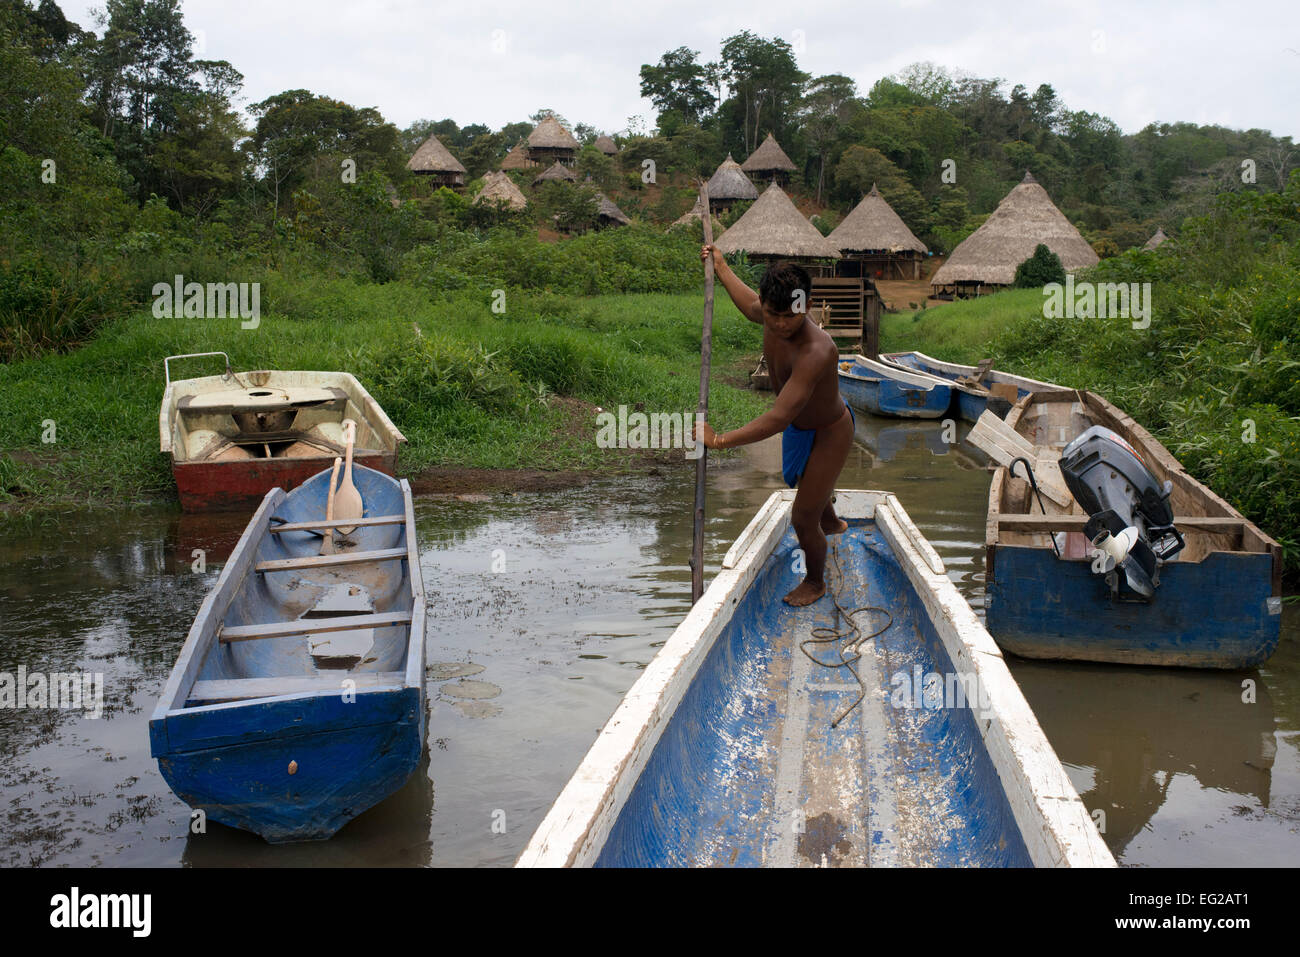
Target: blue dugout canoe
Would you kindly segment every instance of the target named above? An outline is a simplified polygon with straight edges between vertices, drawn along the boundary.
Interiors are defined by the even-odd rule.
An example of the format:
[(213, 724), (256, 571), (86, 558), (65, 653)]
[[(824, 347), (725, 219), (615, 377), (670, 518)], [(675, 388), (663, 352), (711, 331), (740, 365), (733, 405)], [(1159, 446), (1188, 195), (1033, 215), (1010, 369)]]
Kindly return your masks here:
[(272, 843), (324, 839), (404, 785), (420, 759), (424, 740), (424, 599), (409, 484), (357, 465), (353, 475), (364, 505), (364, 514), (331, 555), (321, 555), (330, 472), (320, 472), (289, 494), (276, 487), (266, 495), (198, 613), (150, 723), (151, 750), (166, 781), (180, 798), (215, 821), (256, 833)]
[(913, 373), (895, 366), (888, 366), (859, 354), (839, 362), (839, 380), (841, 396), (854, 408), (877, 416), (932, 419), (944, 416), (952, 403), (953, 391), (950, 383), (942, 382), (931, 376)]
[(851, 528), (833, 539), (829, 584), (845, 611), (880, 606), (857, 614), (861, 655), (853, 669), (816, 665), (809, 655), (834, 665), (852, 638), (813, 644), (814, 629), (843, 623), (829, 594), (807, 608), (793, 609), (780, 600), (802, 577), (790, 520), (793, 491), (774, 493), (726, 555), (720, 573), (632, 687), (530, 840), (517, 866), (1113, 866), (1112, 857), (988, 634), (947, 576), (941, 560), (908, 519), (896, 498), (885, 492), (839, 491), (836, 506)]
[(986, 370), (981, 379), (983, 386), (969, 383), (980, 372), (976, 367), (937, 360), (917, 351), (881, 354), (880, 361), (883, 365), (899, 368), (914, 373), (930, 376), (951, 386), (956, 402), (956, 411), (965, 421), (976, 422), (988, 407), (990, 392), (988, 386), (995, 384), (1016, 389), (1015, 400), (1011, 400), (1008, 388), (1007, 405), (1002, 406), (1003, 410), (1016, 401), (1033, 392), (1063, 391), (1061, 386), (993, 369)]
[(1004, 423), (1040, 451), (1038, 462), (1052, 462), (1066, 445), (1094, 424), (1111, 429), (1130, 445), (1159, 483), (1170, 482), (1173, 523), (1187, 543), (1174, 560), (1160, 564), (1154, 596), (1144, 600), (1114, 593), (1105, 576), (1092, 571), (1094, 550), (1082, 530), (1088, 518), (1074, 502), (1065, 508), (1045, 496), (1041, 504), (1031, 493), (1022, 467), (1013, 479), (1002, 465), (991, 482), (986, 531), (986, 625), (1002, 649), (1024, 657), (1147, 665), (1231, 669), (1254, 667), (1267, 659), (1278, 645), (1281, 619), (1281, 550), (1278, 544), (1209, 489), (1187, 474), (1171, 453), (1134, 420), (1093, 392), (1035, 393), (1012, 408)]

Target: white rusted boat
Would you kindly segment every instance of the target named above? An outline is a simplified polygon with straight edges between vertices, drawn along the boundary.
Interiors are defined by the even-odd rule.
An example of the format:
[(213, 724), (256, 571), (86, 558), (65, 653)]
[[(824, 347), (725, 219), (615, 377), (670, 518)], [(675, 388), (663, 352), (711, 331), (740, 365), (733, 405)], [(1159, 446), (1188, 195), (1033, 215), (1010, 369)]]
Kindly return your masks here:
[[(160, 451), (169, 455), (183, 511), (252, 509), (272, 487), (291, 490), (331, 465), (335, 457), (344, 454), (343, 421), (350, 418), (357, 423), (355, 464), (395, 475), (399, 447), (407, 440), (356, 378), (343, 372), (265, 370), (235, 373), (223, 351), (167, 357), (164, 362), (166, 384), (159, 415)], [(225, 374), (175, 381), (170, 380), (171, 360), (220, 355), (226, 363)]]
[[(801, 577), (790, 519), (794, 491), (772, 495), (729, 551), (715, 580), (632, 687), (530, 840), (516, 866), (1113, 866), (1114, 861), (988, 633), (949, 579), (941, 560), (889, 492), (839, 491), (835, 508), (851, 527), (831, 540), (827, 595), (806, 608), (793, 609), (780, 599)], [(842, 642), (811, 631), (816, 627), (847, 633)]]

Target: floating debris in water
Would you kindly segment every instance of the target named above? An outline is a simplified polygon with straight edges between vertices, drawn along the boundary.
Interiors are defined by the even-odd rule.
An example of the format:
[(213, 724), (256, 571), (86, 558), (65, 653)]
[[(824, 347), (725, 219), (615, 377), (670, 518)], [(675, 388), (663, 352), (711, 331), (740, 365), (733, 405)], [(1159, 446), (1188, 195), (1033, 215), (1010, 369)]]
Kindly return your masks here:
[(455, 701), (452, 705), (465, 716), (471, 718), (490, 718), (502, 714), (501, 708), (488, 702), (482, 701)]
[(428, 675), (435, 680), (441, 681), (453, 678), (465, 677), (479, 673), (484, 670), (484, 666), (472, 663), (444, 662), (435, 662), (427, 666), (426, 670)]
[(469, 680), (460, 680), (446, 685), (440, 689), (441, 693), (455, 698), (474, 699), (488, 699), (498, 697), (501, 693), (501, 688), (489, 682)]

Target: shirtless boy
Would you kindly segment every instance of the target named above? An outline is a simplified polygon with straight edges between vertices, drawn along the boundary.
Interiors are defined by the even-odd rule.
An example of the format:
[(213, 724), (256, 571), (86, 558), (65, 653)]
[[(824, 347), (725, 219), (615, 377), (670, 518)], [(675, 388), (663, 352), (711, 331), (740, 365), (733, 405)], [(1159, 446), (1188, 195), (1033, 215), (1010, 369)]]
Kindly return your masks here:
[(700, 424), (698, 437), (707, 448), (718, 449), (748, 445), (783, 431), (783, 475), (788, 485), (797, 488), (792, 510), (792, 523), (806, 560), (806, 579), (783, 599), (792, 606), (810, 605), (826, 592), (824, 574), (828, 535), (842, 533), (848, 526), (835, 513), (830, 499), (854, 438), (853, 416), (840, 395), (838, 383), (838, 350), (832, 338), (807, 317), (811, 281), (805, 269), (785, 262), (768, 267), (757, 294), (740, 280), (713, 246), (702, 246), (702, 260), (712, 254), (715, 272), (737, 307), (749, 320), (763, 325), (763, 346), (777, 397), (771, 409), (740, 428), (719, 435), (707, 422)]

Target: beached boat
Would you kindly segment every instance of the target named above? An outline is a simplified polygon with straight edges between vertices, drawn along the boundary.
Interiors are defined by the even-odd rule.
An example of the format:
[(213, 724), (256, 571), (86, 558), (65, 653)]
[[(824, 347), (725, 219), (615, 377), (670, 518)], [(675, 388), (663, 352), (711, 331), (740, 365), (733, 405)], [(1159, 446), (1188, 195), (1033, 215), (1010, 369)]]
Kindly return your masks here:
[[(831, 594), (799, 610), (780, 600), (802, 577), (790, 520), (793, 491), (772, 495), (725, 556), (721, 571), (628, 693), (524, 849), (517, 866), (841, 866), (936, 865), (1113, 866), (1112, 857), (991, 639), (945, 573), (943, 563), (890, 493), (841, 490), (835, 507), (851, 528), (832, 540), (828, 571)], [(861, 656), (853, 667), (834, 667), (857, 645)], [(814, 628), (839, 629), (847, 635), (840, 641)]]
[(914, 373), (896, 366), (887, 365), (860, 355), (839, 361), (839, 380), (841, 396), (856, 409), (878, 416), (910, 418), (939, 418), (946, 414), (952, 401), (951, 383), (941, 382), (932, 376)]
[(1281, 551), (1279, 545), (1217, 495), (1186, 473), (1176, 459), (1134, 420), (1094, 393), (1070, 391), (1032, 394), (1020, 402), (996, 428), (1006, 431), (999, 441), (1032, 463), (1042, 496), (1034, 494), (1023, 466), (1003, 458), (991, 482), (986, 531), (986, 624), (1001, 647), (1023, 657), (1208, 668), (1246, 668), (1269, 658), (1280, 639)]
[(880, 361), (884, 364), (901, 368), (911, 372), (932, 376), (952, 386), (957, 403), (956, 412), (965, 420), (975, 423), (989, 406), (992, 397), (994, 411), (1004, 416), (1016, 401), (1033, 392), (1062, 391), (1061, 386), (997, 370), (983, 364), (979, 367), (941, 361), (916, 351), (881, 354)]
[[(424, 738), (424, 598), (409, 484), (358, 466), (353, 476), (364, 507), (361, 519), (325, 521), (330, 472), (321, 472), (290, 493), (274, 488), (265, 497), (199, 611), (150, 722), (151, 749), (165, 779), (179, 797), (211, 820), (257, 833), (272, 842), (322, 839), (400, 788), (420, 760)], [(329, 554), (322, 554), (323, 533), (353, 527)]]
[[(398, 451), (405, 438), (356, 378), (348, 373), (268, 370), (234, 373), (224, 352), (170, 356), (164, 361), (166, 382), (159, 418), (161, 452), (169, 454), (182, 508), (187, 511), (252, 509), (272, 487), (290, 490), (331, 465), (334, 458), (343, 453), (342, 422), (350, 418), (358, 424), (355, 463), (392, 475), (396, 468)], [(171, 381), (169, 362), (199, 356), (221, 356), (227, 360), (223, 375)]]

